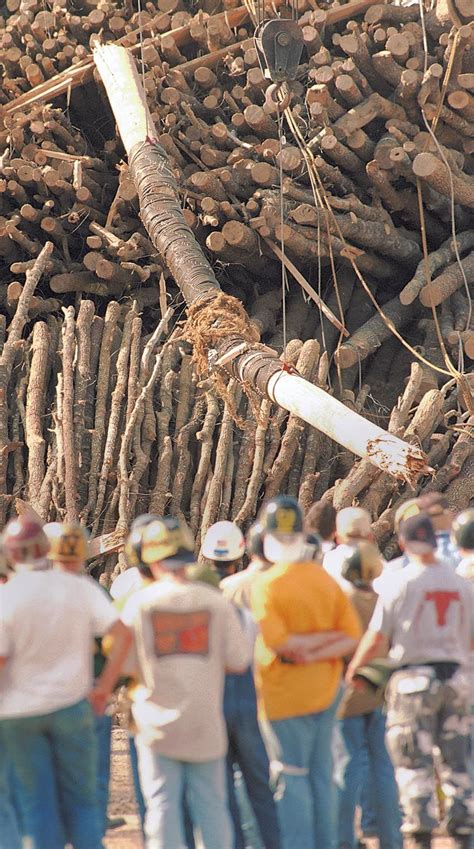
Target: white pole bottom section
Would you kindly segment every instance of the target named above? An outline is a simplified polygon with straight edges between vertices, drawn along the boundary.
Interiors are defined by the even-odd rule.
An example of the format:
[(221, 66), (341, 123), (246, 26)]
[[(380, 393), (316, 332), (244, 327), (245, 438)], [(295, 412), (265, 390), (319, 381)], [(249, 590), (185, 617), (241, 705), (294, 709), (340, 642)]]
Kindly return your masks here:
[(383, 471), (408, 480), (415, 480), (424, 468), (428, 471), (423, 453), (418, 447), (405, 442), (368, 421), (319, 388), (297, 375), (284, 372), (277, 373), (270, 378), (267, 388), (268, 396), (278, 404), (294, 414), (358, 456), (367, 458)]

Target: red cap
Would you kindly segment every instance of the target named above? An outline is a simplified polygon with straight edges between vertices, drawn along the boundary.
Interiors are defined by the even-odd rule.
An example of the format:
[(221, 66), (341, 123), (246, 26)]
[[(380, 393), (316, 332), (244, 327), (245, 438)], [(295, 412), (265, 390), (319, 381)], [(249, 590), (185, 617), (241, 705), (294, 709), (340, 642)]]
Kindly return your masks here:
[(45, 558), (49, 549), (49, 544), (40, 522), (27, 515), (22, 515), (8, 521), (2, 536), (2, 542), (5, 553), (8, 559), (12, 564), (31, 563)]

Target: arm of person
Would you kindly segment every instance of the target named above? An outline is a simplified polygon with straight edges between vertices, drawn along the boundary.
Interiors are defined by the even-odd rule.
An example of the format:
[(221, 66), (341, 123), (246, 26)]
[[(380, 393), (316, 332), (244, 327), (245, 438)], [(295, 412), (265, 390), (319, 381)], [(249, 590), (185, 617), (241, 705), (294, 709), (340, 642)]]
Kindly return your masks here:
[(291, 634), (284, 644), (276, 647), (275, 651), (287, 660), (291, 660), (296, 663), (309, 663), (314, 661), (331, 659), (352, 654), (357, 644), (355, 639), (339, 631), (322, 631), (305, 634)]
[(6, 612), (3, 607), (0, 610), (0, 670), (5, 666), (12, 652), (12, 647), (9, 635), (8, 625), (5, 614)]
[(342, 633), (337, 633), (323, 645), (308, 650), (303, 653), (304, 661), (302, 662), (308, 663), (328, 660), (332, 660), (351, 655), (357, 647), (357, 640), (354, 638)]
[(121, 620), (116, 620), (108, 632), (113, 641), (111, 650), (103, 670), (91, 692), (89, 697), (94, 710), (98, 715), (103, 713), (107, 702), (117, 682), (131, 646), (133, 639), (132, 632)]
[(225, 668), (227, 674), (242, 674), (247, 670), (250, 664), (252, 655), (251, 642), (251, 638), (247, 635), (238, 613), (233, 604), (223, 599), (224, 605), (225, 625)]
[(279, 610), (277, 601), (274, 596), (271, 584), (267, 582), (266, 577), (262, 576), (261, 580), (257, 580), (252, 589), (251, 599), (252, 613), (255, 621), (259, 628), (262, 637), (266, 647), (277, 653), (284, 646), (291, 635), (283, 618)]
[(352, 684), (354, 676), (358, 668), (359, 668), (376, 657), (380, 657), (386, 654), (388, 646), (388, 640), (387, 636), (380, 632), (369, 628), (362, 638), (347, 669), (345, 680), (347, 684)]
[(348, 666), (345, 679), (348, 684), (353, 683), (354, 674), (358, 668), (374, 658), (387, 654), (393, 632), (396, 615), (395, 609), (397, 597), (397, 592), (387, 592), (379, 595), (372, 617), (367, 630), (363, 636), (357, 649)]

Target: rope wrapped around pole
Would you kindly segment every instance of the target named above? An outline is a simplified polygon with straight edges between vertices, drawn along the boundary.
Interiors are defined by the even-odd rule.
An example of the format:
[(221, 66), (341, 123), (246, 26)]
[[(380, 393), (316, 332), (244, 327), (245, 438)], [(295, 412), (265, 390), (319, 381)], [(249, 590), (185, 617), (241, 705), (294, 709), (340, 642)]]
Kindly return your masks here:
[[(156, 140), (156, 132), (146, 101), (146, 97), (133, 57), (125, 48), (111, 44), (94, 48), (94, 60), (105, 87), (129, 161), (131, 175), (138, 192), (141, 218), (155, 247), (166, 263), (191, 310), (188, 323), (199, 310), (201, 322), (209, 303), (209, 325), (205, 337), (208, 363), (215, 368), (224, 369), (242, 382), (328, 435), (332, 439), (362, 457), (366, 457), (383, 471), (412, 482), (428, 471), (425, 455), (419, 447), (405, 442), (373, 425), (322, 390), (287, 369), (276, 353), (254, 341), (251, 323), (238, 301), (222, 293), (213, 271), (192, 232), (186, 224), (180, 207), (178, 187), (165, 152)], [(219, 320), (213, 308), (213, 300), (236, 301), (248, 333), (219, 335)]]

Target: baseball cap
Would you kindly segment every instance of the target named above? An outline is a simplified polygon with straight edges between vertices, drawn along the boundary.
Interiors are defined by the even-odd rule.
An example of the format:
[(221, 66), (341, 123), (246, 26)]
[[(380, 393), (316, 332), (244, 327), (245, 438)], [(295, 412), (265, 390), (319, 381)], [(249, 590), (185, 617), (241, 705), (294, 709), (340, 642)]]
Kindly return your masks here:
[(182, 565), (194, 562), (194, 547), (192, 534), (186, 524), (175, 517), (168, 516), (156, 519), (145, 526), (143, 531), (142, 550), (142, 562), (148, 565), (158, 562), (171, 569), (179, 569)]
[(336, 520), (336, 532), (338, 537), (368, 537), (371, 533), (371, 518), (369, 513), (365, 509), (356, 507), (343, 508), (337, 515)]
[(406, 501), (401, 505), (397, 509), (394, 516), (394, 528), (396, 533), (398, 533), (401, 523), (410, 517), (419, 514), (421, 511), (417, 498), (413, 498)]
[(399, 535), (404, 544), (405, 552), (419, 555), (428, 553), (437, 548), (437, 541), (433, 525), (428, 515), (422, 513), (410, 517), (401, 523), (399, 531)]

